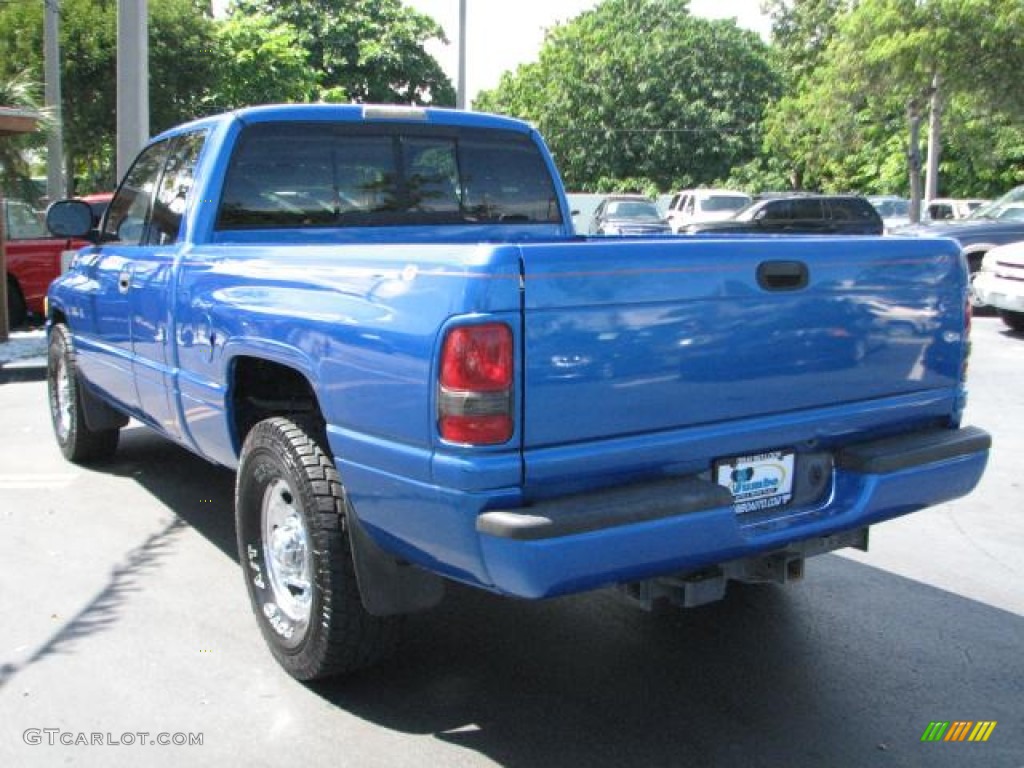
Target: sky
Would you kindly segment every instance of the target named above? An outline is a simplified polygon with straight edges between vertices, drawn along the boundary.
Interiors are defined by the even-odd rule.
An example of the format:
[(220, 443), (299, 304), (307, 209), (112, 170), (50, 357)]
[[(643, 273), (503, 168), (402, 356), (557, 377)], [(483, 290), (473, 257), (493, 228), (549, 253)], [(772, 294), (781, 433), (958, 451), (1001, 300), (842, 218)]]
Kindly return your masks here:
[[(503, 71), (513, 70), (520, 64), (536, 60), (546, 29), (556, 23), (570, 20), (580, 13), (598, 4), (598, 0), (467, 0), (467, 90), (470, 104), (478, 91), (496, 86)], [(429, 15), (441, 24), (450, 42), (448, 46), (433, 44), (427, 46), (428, 51), (435, 56), (453, 82), (457, 85), (458, 53), (458, 20), (459, 0), (403, 0), (404, 4)], [(761, 0), (691, 0), (690, 7), (692, 15), (710, 18), (734, 18), (741, 27), (753, 30), (767, 40), (770, 32), (770, 20), (759, 11)]]

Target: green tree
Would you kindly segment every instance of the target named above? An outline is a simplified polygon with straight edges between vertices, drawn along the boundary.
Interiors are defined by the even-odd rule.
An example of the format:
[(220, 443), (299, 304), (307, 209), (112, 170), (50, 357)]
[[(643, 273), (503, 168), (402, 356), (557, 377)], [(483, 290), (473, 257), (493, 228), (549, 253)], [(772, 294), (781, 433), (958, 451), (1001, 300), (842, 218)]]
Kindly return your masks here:
[(762, 9), (772, 21), (772, 44), (791, 82), (797, 82), (816, 68), (835, 35), (838, 20), (849, 10), (853, 0), (763, 0)]
[(216, 85), (210, 97), (211, 105), (219, 111), (260, 103), (304, 102), (313, 99), (318, 91), (315, 73), (306, 65), (306, 54), (298, 44), (299, 35), (291, 25), (274, 21), (268, 17), (235, 14), (219, 24), (216, 31), (218, 72)]
[[(116, 125), (116, 5), (112, 0), (62, 0), (60, 22), (63, 132), (69, 180), (81, 180), (83, 190), (108, 189), (115, 183), (113, 162)], [(214, 80), (216, 68), (214, 22), (209, 13), (208, 0), (163, 0), (149, 4), (150, 90), (151, 132), (155, 133), (201, 113)], [(43, 2), (23, 2), (0, 6), (0, 77), (10, 76), (15, 67), (28, 69), (33, 79), (42, 82)]]
[(759, 147), (765, 106), (778, 96), (781, 81), (772, 66), (767, 46), (752, 32), (739, 29), (733, 21), (709, 21), (691, 16), (688, 0), (608, 0), (548, 33), (538, 60), (503, 76), (496, 90), (480, 94), (473, 107), (528, 119), (536, 124), (548, 142), (570, 189), (591, 190), (642, 186), (664, 190), (724, 180), (732, 167), (753, 159)]
[[(39, 134), (28, 135), (0, 136), (0, 197), (8, 196), (26, 199), (34, 203), (37, 195), (31, 185), (30, 170), (25, 160), (25, 151), (38, 146), (42, 140)], [(0, 79), (0, 106), (31, 112), (40, 116), (43, 123), (40, 127), (45, 129), (48, 115), (41, 107), (40, 86), (32, 80), (28, 73), (22, 72), (8, 79)]]
[(398, 0), (235, 0), (230, 16), (262, 16), (276, 23), (288, 24), (295, 30), (309, 66), (315, 74), (322, 92), (331, 100), (345, 98), (359, 102), (408, 103), (450, 106), (455, 104), (455, 90), (436, 60), (424, 48), (425, 43), (434, 39), (447, 42), (441, 27), (429, 17), (406, 7)]
[[(1024, 5), (1017, 0), (863, 0), (836, 21), (835, 33), (816, 65), (774, 109), (766, 137), (766, 152), (789, 159), (806, 185), (829, 189), (856, 189), (866, 192), (908, 191), (907, 155), (911, 148), (908, 136), (908, 115), (915, 112), (923, 122), (932, 109), (949, 127), (941, 170), (959, 186), (944, 183), (940, 189), (957, 194), (994, 194), (1004, 189), (1011, 177), (1020, 177), (1020, 132), (1014, 128), (1024, 113), (1024, 93), (1015, 85), (1024, 62), (1018, 41), (1024, 33)], [(993, 159), (1011, 163), (1001, 174), (981, 171)]]

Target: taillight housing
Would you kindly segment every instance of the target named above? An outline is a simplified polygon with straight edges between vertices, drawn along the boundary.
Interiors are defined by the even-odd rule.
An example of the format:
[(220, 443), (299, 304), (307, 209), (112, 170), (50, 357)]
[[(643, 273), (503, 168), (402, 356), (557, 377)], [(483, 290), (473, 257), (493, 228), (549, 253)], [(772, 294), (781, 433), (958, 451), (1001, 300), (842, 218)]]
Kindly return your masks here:
[(442, 346), (439, 372), (438, 427), (441, 438), (452, 442), (470, 445), (491, 445), (507, 442), (514, 434), (514, 338), (510, 327), (502, 322), (455, 327), (449, 331)]

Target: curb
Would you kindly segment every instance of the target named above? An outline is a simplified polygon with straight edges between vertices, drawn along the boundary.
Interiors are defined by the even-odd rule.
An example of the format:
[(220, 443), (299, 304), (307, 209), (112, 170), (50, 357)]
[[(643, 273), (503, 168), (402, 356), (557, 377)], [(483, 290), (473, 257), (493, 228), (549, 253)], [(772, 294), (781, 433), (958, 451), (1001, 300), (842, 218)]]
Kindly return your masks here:
[(4, 364), (0, 364), (0, 383), (38, 382), (46, 380), (46, 358), (33, 358)]

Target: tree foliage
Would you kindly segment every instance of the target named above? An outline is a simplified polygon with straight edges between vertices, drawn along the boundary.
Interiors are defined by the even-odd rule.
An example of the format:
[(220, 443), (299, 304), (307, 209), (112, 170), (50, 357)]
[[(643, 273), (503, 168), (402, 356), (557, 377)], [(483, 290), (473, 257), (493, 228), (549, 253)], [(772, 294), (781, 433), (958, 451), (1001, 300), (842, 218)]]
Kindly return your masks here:
[[(116, 3), (111, 0), (62, 0), (60, 22), (63, 136), (70, 179), (78, 180), (84, 190), (109, 189), (114, 182), (113, 161), (116, 125)], [(214, 23), (209, 14), (209, 3), (202, 0), (165, 0), (150, 4), (150, 130), (155, 133), (199, 114), (214, 77), (215, 51)], [(0, 77), (10, 76), (12, 67), (23, 66), (37, 82), (43, 82), (43, 2), (0, 6)]]
[[(25, 151), (39, 145), (40, 137), (36, 134), (0, 136), (0, 196), (23, 197), (34, 202), (37, 195), (31, 188), (30, 172), (24, 158)], [(25, 71), (8, 78), (0, 78), (0, 106), (34, 113), (39, 117), (43, 128), (50, 117), (42, 108), (40, 96), (42, 89)]]
[[(930, 105), (934, 85), (938, 84), (945, 132), (940, 194), (993, 195), (1022, 178), (1020, 117), (1024, 115), (1024, 93), (1015, 85), (1024, 62), (1018, 41), (1024, 33), (1024, 5), (1017, 0), (862, 0), (835, 19), (834, 33), (814, 63), (773, 110), (766, 135), (765, 152), (790, 164), (791, 176), (805, 186), (831, 190), (854, 189), (865, 192), (906, 192), (909, 186), (906, 159), (910, 147), (907, 132), (909, 110), (924, 114)], [(986, 164), (997, 159), (1001, 172)], [(818, 0), (792, 0), (798, 5)]]
[(442, 29), (433, 19), (404, 6), (396, 0), (236, 0), (231, 15), (257, 16), (291, 26), (304, 53), (306, 63), (317, 77), (319, 88), (332, 100), (350, 100), (358, 102), (406, 103), (454, 106), (455, 89), (438, 63), (424, 48), (426, 42), (435, 39), (447, 42)]
[(217, 26), (216, 35), (217, 84), (210, 97), (210, 106), (218, 111), (263, 103), (302, 102), (312, 100), (319, 93), (315, 73), (306, 65), (306, 52), (298, 45), (299, 33), (290, 24), (275, 21), (265, 16), (255, 16), (236, 13)]
[(796, 83), (816, 68), (836, 33), (837, 22), (850, 7), (853, 0), (763, 0), (762, 9), (772, 21), (772, 44), (790, 83)]
[(690, 16), (687, 0), (606, 0), (597, 7), (549, 31), (537, 62), (521, 66), (514, 74), (506, 74), (496, 89), (480, 95), (474, 107), (533, 120), (549, 143), (569, 187), (592, 191), (613, 186), (616, 179), (664, 190), (713, 182), (727, 176), (731, 168), (752, 158), (758, 149), (764, 108), (779, 92), (779, 78), (770, 64), (767, 46), (753, 33), (739, 29), (733, 21), (710, 21)]

